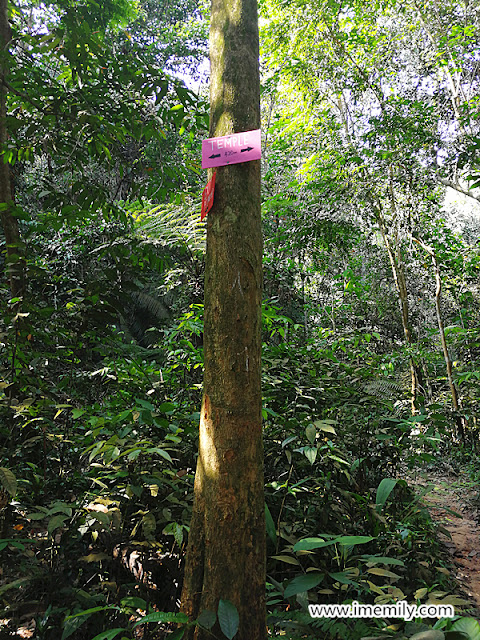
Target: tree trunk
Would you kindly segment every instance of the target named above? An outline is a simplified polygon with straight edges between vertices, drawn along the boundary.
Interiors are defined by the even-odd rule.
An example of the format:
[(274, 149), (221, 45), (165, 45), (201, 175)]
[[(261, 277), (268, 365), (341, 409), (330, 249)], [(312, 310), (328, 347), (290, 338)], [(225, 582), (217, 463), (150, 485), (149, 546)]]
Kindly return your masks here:
[[(13, 197), (11, 183), (11, 176), (10, 165), (0, 157), (0, 217), (4, 234), (6, 246), (7, 266), (10, 290), (13, 298), (23, 295), (24, 262), (22, 255), (22, 245), (20, 237), (17, 218), (12, 215)], [(7, 96), (6, 79), (8, 68), (8, 47), (11, 37), (8, 19), (8, 0), (0, 0), (0, 150), (4, 150), (8, 137), (6, 121), (6, 100)]]
[(435, 296), (435, 305), (438, 328), (439, 328), (439, 335), (446, 367), (446, 373), (451, 395), (453, 408), (456, 413), (456, 422), (458, 435), (465, 444), (465, 434), (466, 422), (464, 416), (460, 415), (461, 407), (459, 396), (453, 376), (452, 363), (447, 344), (441, 310), (441, 299), (442, 283), (439, 265), (437, 259), (434, 249), (416, 238), (412, 239), (427, 252), (431, 256), (435, 274), (436, 287)]
[[(206, 610), (217, 612), (219, 599), (232, 601), (239, 613), (239, 627), (235, 640), (262, 640), (266, 637), (265, 614), (265, 537), (261, 411), (261, 343), (262, 243), (260, 203), (260, 160), (217, 168), (214, 204), (207, 220), (207, 254), (206, 259), (204, 349), (205, 370), (193, 512), (189, 536), (181, 609), (193, 620)], [(210, 98), (211, 102), (210, 136), (215, 137), (260, 128), (257, 0), (212, 0), (210, 40), (211, 78)], [(197, 640), (212, 639), (211, 633), (197, 626), (186, 636)], [(219, 637), (223, 637), (218, 621), (212, 631)]]
[[(375, 211), (377, 220), (391, 266), (392, 273), (398, 296), (401, 316), (402, 326), (404, 333), (405, 341), (408, 346), (414, 344), (409, 316), (408, 293), (403, 262), (397, 237), (395, 253), (389, 239), (383, 214), (381, 204), (375, 205)], [(411, 397), (411, 406), (412, 414), (416, 413), (416, 401), (419, 393), (424, 385), (422, 374), (420, 368), (411, 356), (409, 360), (411, 383), (410, 395)]]

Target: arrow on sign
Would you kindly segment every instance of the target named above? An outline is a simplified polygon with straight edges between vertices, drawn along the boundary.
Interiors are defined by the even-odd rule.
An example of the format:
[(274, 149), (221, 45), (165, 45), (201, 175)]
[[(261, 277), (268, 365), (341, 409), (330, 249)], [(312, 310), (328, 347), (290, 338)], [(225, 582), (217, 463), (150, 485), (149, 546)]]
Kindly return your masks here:
[(214, 158), (220, 157), (221, 154), (214, 154), (208, 157), (211, 159), (215, 159)]
[(241, 153), (246, 152), (252, 151), (253, 149), (253, 147), (249, 147), (241, 149)]

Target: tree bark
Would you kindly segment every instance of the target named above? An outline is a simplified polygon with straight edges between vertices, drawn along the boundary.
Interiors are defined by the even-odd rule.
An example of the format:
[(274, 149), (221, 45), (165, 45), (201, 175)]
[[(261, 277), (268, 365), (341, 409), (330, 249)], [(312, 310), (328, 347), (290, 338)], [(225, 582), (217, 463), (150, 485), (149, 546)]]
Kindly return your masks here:
[[(262, 241), (260, 199), (260, 160), (217, 168), (214, 204), (207, 219), (207, 254), (206, 259), (204, 349), (205, 370), (193, 512), (189, 536), (181, 609), (193, 620), (206, 610), (217, 612), (219, 600), (230, 600), (239, 613), (239, 627), (235, 640), (263, 640), (266, 636), (265, 613), (265, 539), (262, 429), (261, 424), (261, 313), (262, 291)], [(211, 76), (210, 85), (210, 136), (214, 137), (260, 128), (259, 58), (257, 0), (212, 0), (210, 39)], [(197, 626), (189, 629), (187, 637), (197, 640), (212, 639), (211, 633)], [(218, 621), (211, 631), (223, 638)]]
[[(4, 162), (0, 156), (0, 216), (6, 244), (7, 268), (10, 290), (13, 298), (23, 295), (24, 281), (24, 266), (22, 246), (17, 218), (12, 215), (13, 198), (10, 165)], [(11, 38), (11, 34), (8, 19), (8, 0), (0, 0), (0, 150), (4, 151), (8, 137), (8, 133), (6, 121), (6, 110), (7, 90), (6, 79), (8, 71), (8, 48)]]

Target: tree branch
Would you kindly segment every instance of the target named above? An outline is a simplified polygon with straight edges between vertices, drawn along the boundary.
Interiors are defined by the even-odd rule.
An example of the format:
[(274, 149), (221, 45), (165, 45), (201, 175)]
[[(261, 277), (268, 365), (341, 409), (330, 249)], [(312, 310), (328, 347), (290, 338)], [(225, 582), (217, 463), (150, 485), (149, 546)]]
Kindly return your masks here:
[(444, 178), (438, 177), (438, 181), (443, 185), (451, 188), (460, 193), (477, 201), (480, 202), (480, 196), (477, 196), (462, 187), (457, 183), (451, 181)]

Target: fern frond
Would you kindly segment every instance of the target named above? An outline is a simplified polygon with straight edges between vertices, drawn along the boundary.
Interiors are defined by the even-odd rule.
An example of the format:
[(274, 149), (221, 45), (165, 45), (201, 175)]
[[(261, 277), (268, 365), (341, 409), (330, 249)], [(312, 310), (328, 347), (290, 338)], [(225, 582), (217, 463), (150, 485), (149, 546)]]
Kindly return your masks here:
[(171, 314), (170, 310), (168, 308), (164, 297), (151, 295), (151, 294), (144, 291), (139, 291), (132, 293), (132, 300), (136, 311), (144, 315), (148, 314), (158, 321), (164, 321), (170, 318)]
[(187, 246), (191, 252), (205, 252), (205, 222), (200, 222), (200, 200), (191, 198), (181, 203), (163, 204), (137, 213), (135, 220), (136, 231), (149, 240), (172, 246)]
[(390, 380), (377, 379), (368, 382), (363, 385), (363, 390), (370, 395), (381, 399), (394, 401), (404, 396), (405, 390), (400, 384)]

